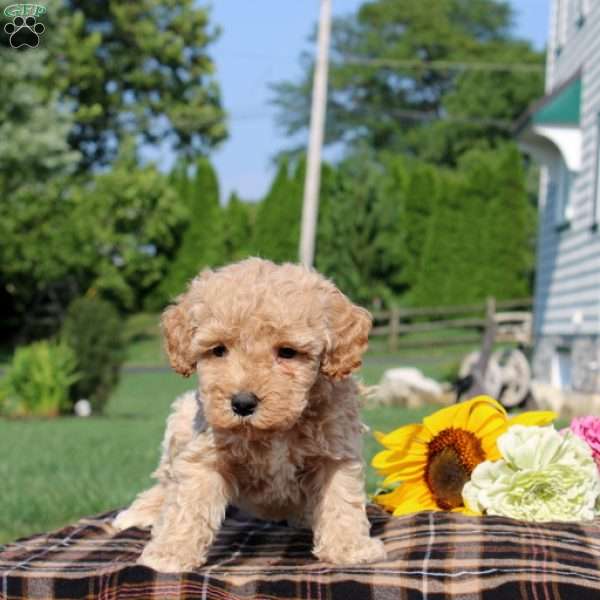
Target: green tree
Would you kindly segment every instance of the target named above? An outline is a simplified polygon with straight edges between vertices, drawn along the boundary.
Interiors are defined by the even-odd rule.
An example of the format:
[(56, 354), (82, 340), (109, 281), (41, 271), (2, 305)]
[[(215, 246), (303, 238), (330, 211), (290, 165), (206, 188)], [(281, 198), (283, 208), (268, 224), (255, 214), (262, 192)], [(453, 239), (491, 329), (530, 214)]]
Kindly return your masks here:
[(201, 158), (196, 162), (194, 175), (188, 179), (187, 168), (177, 175), (180, 197), (188, 213), (187, 222), (175, 254), (168, 267), (168, 271), (160, 285), (157, 297), (153, 298), (153, 304), (165, 304), (177, 295), (183, 292), (187, 283), (204, 267), (214, 267), (224, 263), (223, 220), (222, 211), (219, 201), (219, 188), (216, 173), (207, 158)]
[(240, 260), (250, 255), (252, 246), (254, 221), (255, 217), (254, 210), (254, 206), (248, 203), (241, 201), (236, 193), (232, 192), (225, 208), (223, 217), (224, 229), (224, 242), (225, 262), (232, 262)]
[(274, 179), (268, 192), (257, 208), (254, 244), (254, 252), (263, 257), (279, 262), (298, 260), (298, 254), (300, 234), (300, 225), (302, 209), (302, 194), (305, 170), (304, 161), (299, 161), (292, 170), (288, 161), (284, 159), (280, 163)]
[(481, 224), (479, 231), (483, 234), (477, 240), (478, 271), (476, 283), (478, 299), (490, 295), (500, 299), (527, 297), (531, 292), (531, 274), (534, 264), (534, 249), (533, 244), (536, 220), (536, 210), (529, 200), (526, 188), (523, 161), (515, 144), (508, 144), (494, 152), (469, 152), (462, 157), (460, 167), (465, 176), (464, 196), (474, 203), (476, 198), (485, 206), (480, 218)]
[[(433, 2), (418, 0), (373, 0), (362, 5), (354, 15), (334, 20), (332, 36), (326, 139), (329, 143), (343, 142), (350, 146), (361, 140), (374, 149), (388, 149), (454, 165), (461, 153), (474, 144), (492, 146), (511, 135), (509, 125), (543, 90), (543, 53), (533, 50), (530, 44), (512, 38), (510, 32), (513, 14), (507, 0), (437, 0)], [(308, 126), (313, 66), (312, 59), (305, 54), (303, 74), (299, 82), (280, 82), (274, 86), (274, 101), (279, 110), (278, 122), (286, 133), (293, 135)], [(463, 70), (458, 67), (441, 69), (427, 64), (436, 61), (507, 64), (518, 62), (539, 66), (539, 72), (520, 72), (512, 70)]]
[(226, 137), (226, 129), (219, 88), (214, 77), (214, 63), (208, 52), (219, 31), (209, 23), (209, 11), (192, 0), (142, 0), (134, 2), (121, 2), (117, 0), (49, 0), (45, 20), (48, 29), (42, 43), (48, 51), (47, 62), (49, 73), (47, 86), (57, 91), (61, 101), (70, 106), (74, 112), (75, 122), (68, 140), (83, 155), (82, 167), (112, 162), (118, 154), (120, 144), (125, 137), (133, 135), (145, 144), (169, 143), (178, 154), (194, 157), (205, 153)]
[(97, 174), (91, 182), (79, 183), (53, 177), (43, 185), (23, 185), (5, 198), (2, 207), (3, 217), (0, 221), (1, 257), (0, 271), (4, 288), (9, 295), (10, 307), (25, 337), (35, 337), (49, 333), (57, 328), (71, 299), (92, 291), (114, 302), (123, 309), (135, 310), (140, 308), (145, 295), (162, 280), (168, 268), (167, 258), (176, 242), (176, 232), (185, 217), (185, 209), (178, 201), (165, 176), (151, 166), (137, 168), (133, 148), (128, 155), (124, 152), (111, 171)]
[(404, 254), (403, 243), (403, 190), (401, 186), (393, 185), (383, 165), (366, 156), (360, 154), (345, 159), (334, 172), (328, 169), (324, 170), (316, 250), (316, 265), (319, 270), (334, 280), (336, 284), (358, 302), (369, 306), (377, 299), (389, 304), (395, 296), (403, 291), (402, 272)]
[[(468, 287), (470, 279), (456, 281), (457, 262), (462, 260), (462, 251), (464, 247), (462, 235), (470, 222), (470, 218), (466, 213), (461, 191), (461, 176), (455, 172), (439, 170), (438, 175), (440, 179), (439, 194), (432, 214), (429, 220), (419, 275), (410, 297), (414, 303), (426, 306), (449, 305), (467, 301), (470, 294)], [(479, 258), (475, 255), (470, 258), (475, 263)], [(456, 288), (460, 288), (458, 296), (456, 292)]]
[[(166, 178), (151, 166), (140, 169), (136, 154), (141, 144), (167, 143), (181, 156), (195, 156), (217, 145), (225, 136), (224, 115), (208, 49), (218, 33), (209, 22), (209, 12), (190, 0), (144, 0), (140, 2), (48, 0), (41, 47), (33, 51), (20, 52), (8, 47), (8, 36), (1, 37), (0, 56), (4, 65), (0, 88), (0, 308), (4, 316), (1, 325), (20, 330), (25, 337), (34, 337), (54, 331), (71, 299), (93, 289), (117, 303), (123, 310), (139, 309), (142, 298), (163, 279), (180, 237), (185, 211)], [(0, 27), (8, 18), (0, 15)]]
[(487, 295), (502, 299), (528, 296), (530, 292), (531, 271), (534, 260), (532, 242), (535, 229), (535, 211), (528, 199), (521, 157), (514, 144), (507, 144), (497, 149), (485, 151), (473, 150), (461, 157), (458, 171), (445, 173), (427, 234), (422, 266), (414, 293), (414, 300), (422, 305), (461, 304), (483, 300)]
[(400, 280), (407, 291), (413, 289), (419, 278), (422, 266), (423, 255), (430, 218), (434, 210), (439, 192), (440, 178), (436, 168), (423, 162), (409, 159), (401, 155), (390, 155), (386, 161), (386, 176), (389, 181), (388, 185), (391, 189), (391, 194), (397, 198), (397, 202), (402, 202), (402, 228), (396, 239), (390, 239), (389, 246), (402, 251), (402, 256), (398, 258), (397, 262), (402, 264)]
[[(78, 295), (90, 283), (92, 266), (89, 262), (90, 229), (87, 219), (82, 221), (80, 212), (76, 213), (72, 195), (72, 186), (63, 178), (53, 178), (43, 184), (24, 184), (2, 198), (0, 205), (0, 276), (2, 295), (0, 299), (3, 311), (2, 324), (14, 331), (20, 331), (23, 338), (30, 338), (45, 335), (55, 330), (72, 298)], [(98, 258), (93, 257), (94, 264)]]
[(95, 413), (101, 413), (119, 379), (121, 366), (125, 358), (123, 334), (123, 322), (115, 308), (108, 302), (95, 298), (83, 297), (75, 300), (69, 307), (59, 335), (74, 352), (79, 376), (70, 388), (70, 396), (73, 403), (85, 398), (89, 400)]
[(0, 95), (2, 99), (0, 106), (0, 214), (7, 204), (7, 195), (24, 185), (42, 184), (50, 178), (60, 176), (72, 172), (81, 156), (69, 147), (67, 136), (73, 125), (72, 113), (59, 103), (56, 91), (44, 86), (48, 70), (46, 66), (47, 54), (43, 49), (32, 52), (19, 52), (0, 47), (0, 59), (3, 65), (2, 77), (0, 77)]
[(141, 168), (136, 166), (135, 152), (132, 146), (127, 146), (110, 172), (97, 174), (92, 185), (77, 188), (74, 194), (74, 206), (75, 216), (87, 230), (90, 242), (85, 245), (89, 253), (86, 258), (88, 266), (93, 266), (92, 278), (89, 286), (97, 291), (100, 295), (126, 310), (138, 310), (142, 308), (144, 299), (164, 278), (170, 267), (168, 259), (177, 243), (176, 233), (186, 216), (185, 206), (178, 199), (167, 178), (151, 165)]

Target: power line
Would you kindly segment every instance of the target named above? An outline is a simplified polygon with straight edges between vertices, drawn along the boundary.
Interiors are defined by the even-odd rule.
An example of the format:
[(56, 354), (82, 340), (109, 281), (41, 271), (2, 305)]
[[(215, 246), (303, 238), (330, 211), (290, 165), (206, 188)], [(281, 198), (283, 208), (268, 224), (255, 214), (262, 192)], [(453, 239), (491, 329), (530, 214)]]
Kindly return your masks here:
[[(482, 126), (493, 126), (509, 130), (513, 128), (513, 122), (509, 120), (496, 119), (492, 118), (475, 118), (464, 116), (441, 115), (433, 111), (423, 111), (403, 109), (391, 109), (386, 111), (386, 115), (403, 119), (425, 122), (441, 121), (461, 123)], [(231, 122), (270, 119), (274, 117), (273, 113), (261, 112), (255, 113), (237, 114), (230, 114), (227, 119)], [(351, 111), (354, 116), (369, 116), (368, 111)]]
[[(385, 67), (399, 67), (403, 68), (448, 71), (449, 70), (470, 71), (505, 72), (542, 73), (546, 70), (544, 64), (529, 63), (485, 62), (458, 61), (442, 60), (426, 61), (415, 59), (369, 58), (352, 55), (341, 55), (335, 66), (343, 66), (344, 63), (362, 66)], [(226, 53), (244, 60), (263, 60), (273, 62), (273, 56), (268, 54), (249, 52)]]
[(365, 58), (347, 55), (341, 55), (341, 64), (351, 64), (364, 66), (385, 67), (397, 67), (430, 70), (460, 70), (465, 71), (469, 70), (493, 72), (538, 72), (543, 73), (545, 69), (544, 64), (522, 63), (469, 62), (445, 61), (441, 60), (431, 61), (425, 61), (412, 59)]

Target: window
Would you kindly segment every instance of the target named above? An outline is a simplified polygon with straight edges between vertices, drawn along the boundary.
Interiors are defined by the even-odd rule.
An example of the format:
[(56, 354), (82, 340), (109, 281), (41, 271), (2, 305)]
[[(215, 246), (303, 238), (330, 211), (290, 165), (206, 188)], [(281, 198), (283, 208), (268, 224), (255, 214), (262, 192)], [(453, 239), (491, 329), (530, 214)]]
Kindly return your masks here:
[(554, 203), (555, 215), (555, 226), (560, 227), (568, 224), (571, 218), (571, 204), (570, 200), (571, 194), (572, 173), (569, 170), (564, 160), (559, 159), (556, 164), (552, 172), (548, 188), (548, 197), (549, 201)]
[(584, 25), (589, 8), (588, 5), (589, 0), (576, 0), (576, 6), (575, 23), (577, 28), (581, 28)]
[(595, 179), (594, 190), (593, 215), (594, 225), (600, 224), (600, 113), (597, 117), (596, 130), (596, 141), (595, 164)]
[(555, 54), (559, 55), (562, 51), (565, 45), (567, 37), (568, 9), (568, 0), (556, 0), (555, 21), (554, 27), (555, 31)]
[(551, 376), (553, 386), (565, 391), (572, 389), (572, 358), (570, 348), (558, 347), (553, 357)]

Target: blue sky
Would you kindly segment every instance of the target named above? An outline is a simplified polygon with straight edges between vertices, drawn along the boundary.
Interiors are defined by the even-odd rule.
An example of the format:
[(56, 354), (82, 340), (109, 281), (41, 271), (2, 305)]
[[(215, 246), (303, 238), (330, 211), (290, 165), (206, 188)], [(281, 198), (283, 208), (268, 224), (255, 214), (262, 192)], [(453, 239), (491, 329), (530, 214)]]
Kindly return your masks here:
[[(318, 0), (213, 0), (212, 20), (222, 27), (222, 35), (212, 49), (225, 107), (230, 117), (229, 138), (212, 157), (220, 179), (222, 199), (226, 199), (232, 190), (236, 190), (244, 200), (258, 200), (266, 191), (273, 175), (272, 156), (279, 150), (287, 147), (286, 139), (275, 126), (275, 111), (269, 104), (270, 94), (269, 83), (285, 79), (296, 79), (300, 76), (299, 55), (303, 49), (314, 50), (307, 40), (317, 18), (319, 5)], [(543, 47), (547, 36), (549, 0), (512, 0), (516, 14), (515, 31), (519, 36), (532, 40), (537, 47)], [(333, 0), (334, 14), (346, 14), (355, 10), (364, 0)]]

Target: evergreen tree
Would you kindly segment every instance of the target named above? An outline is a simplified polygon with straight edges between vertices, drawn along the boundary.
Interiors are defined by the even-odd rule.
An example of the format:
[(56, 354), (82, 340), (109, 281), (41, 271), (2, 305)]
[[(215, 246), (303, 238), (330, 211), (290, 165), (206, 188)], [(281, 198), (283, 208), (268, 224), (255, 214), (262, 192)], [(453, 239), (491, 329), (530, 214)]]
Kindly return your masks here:
[(110, 171), (100, 172), (86, 186), (61, 178), (51, 178), (42, 186), (22, 185), (0, 204), (4, 216), (0, 221), (1, 257), (0, 276), (12, 299), (12, 307), (23, 337), (34, 337), (51, 333), (60, 322), (66, 308), (75, 297), (85, 294), (103, 296), (126, 310), (140, 310), (143, 298), (162, 280), (168, 268), (166, 256), (170, 255), (176, 243), (175, 233), (186, 215), (165, 176), (151, 165), (138, 169), (134, 149), (122, 147), (121, 155)]
[[(117, 157), (121, 141), (132, 134), (147, 145), (169, 141), (177, 155), (195, 157), (205, 153), (226, 137), (225, 117), (221, 102), (219, 87), (214, 77), (214, 63), (208, 51), (219, 32), (210, 22), (208, 9), (191, 0), (138, 0), (131, 2), (116, 0), (47, 0), (47, 11), (41, 19), (47, 27), (39, 47), (31, 55), (46, 49), (47, 76), (45, 86), (55, 92), (63, 105), (72, 108), (75, 122), (68, 135), (71, 147), (80, 153), (82, 172), (88, 167), (109, 164)], [(0, 28), (9, 17), (0, 14)], [(15, 53), (11, 48), (7, 63), (14, 60)], [(2, 36), (0, 43), (8, 45), (8, 36)]]
[(299, 162), (293, 170), (286, 159), (281, 160), (271, 187), (257, 209), (254, 246), (254, 253), (277, 262), (297, 261), (298, 256), (302, 202), (302, 194), (305, 170), (303, 161)]
[(477, 271), (477, 298), (492, 296), (502, 299), (524, 297), (530, 294), (530, 278), (534, 260), (533, 241), (535, 230), (536, 211), (529, 201), (526, 189), (524, 169), (519, 151), (514, 144), (507, 144), (495, 152), (470, 152), (461, 159), (461, 168), (465, 175), (465, 197), (480, 199), (484, 205), (481, 215), (481, 235), (478, 240), (477, 251), (479, 267)]
[(224, 244), (225, 262), (232, 262), (240, 260), (251, 255), (254, 219), (254, 206), (248, 203), (242, 202), (236, 193), (232, 192), (229, 198), (227, 205), (224, 210)]
[(217, 176), (209, 161), (205, 158), (200, 158), (195, 165), (195, 172), (191, 179), (188, 178), (187, 169), (182, 169), (173, 175), (179, 193), (188, 212), (187, 223), (176, 252), (168, 269), (167, 274), (159, 286), (157, 295), (151, 301), (152, 305), (164, 304), (185, 290), (186, 285), (202, 268), (218, 266), (224, 263), (223, 230), (222, 210), (219, 201), (219, 190)]
[[(512, 136), (509, 124), (543, 93), (543, 53), (533, 49), (529, 42), (515, 39), (512, 33), (513, 10), (507, 0), (370, 0), (362, 3), (355, 13), (333, 20), (326, 131), (326, 143), (342, 143), (351, 148), (361, 141), (376, 150), (388, 150), (415, 155), (427, 160), (454, 166), (462, 153), (474, 146), (492, 147)], [(311, 56), (303, 55), (303, 72), (299, 82), (283, 81), (274, 86), (279, 125), (290, 136), (308, 128), (314, 63)], [(435, 67), (435, 61), (453, 63), (529, 63), (534, 71), (442, 69)]]
[(18, 187), (41, 185), (49, 179), (71, 173), (81, 157), (79, 153), (70, 149), (67, 137), (73, 125), (73, 115), (59, 102), (57, 92), (45, 86), (48, 70), (46, 63), (48, 53), (41, 49), (31, 52), (20, 52), (0, 47), (0, 59), (3, 65), (2, 77), (0, 77), (0, 163), (0, 211), (9, 203), (7, 195), (13, 193)]
[(415, 287), (418, 281), (422, 267), (423, 255), (430, 218), (436, 205), (439, 185), (436, 169), (432, 166), (414, 160), (408, 163), (405, 159), (398, 157), (396, 161), (398, 165), (396, 169), (402, 169), (405, 190), (404, 207), (403, 248), (404, 252), (403, 261), (403, 282), (409, 290)]
[(460, 191), (460, 178), (456, 173), (439, 171), (440, 181), (440, 192), (428, 225), (420, 272), (412, 296), (413, 302), (418, 305), (431, 306), (459, 303), (460, 298), (454, 297), (456, 288), (459, 284), (464, 286), (465, 282), (453, 282), (456, 273), (455, 264), (461, 251), (461, 228), (460, 224), (464, 208)]
[(326, 170), (322, 178), (324, 182), (322, 189), (316, 253), (316, 265), (319, 270), (334, 280), (339, 287), (357, 301), (369, 306), (377, 299), (390, 303), (394, 295), (402, 290), (393, 284), (401, 281), (402, 259), (404, 252), (402, 246), (402, 189), (391, 186), (382, 166), (361, 154), (345, 160), (333, 174)]
[(490, 295), (500, 299), (527, 296), (530, 292), (530, 278), (534, 255), (532, 245), (535, 223), (535, 212), (527, 197), (522, 162), (518, 151), (514, 145), (508, 144), (498, 149), (484, 151), (474, 150), (464, 155), (455, 173), (445, 173), (428, 231), (420, 277), (413, 295), (416, 302), (422, 305), (459, 304), (481, 301)]

